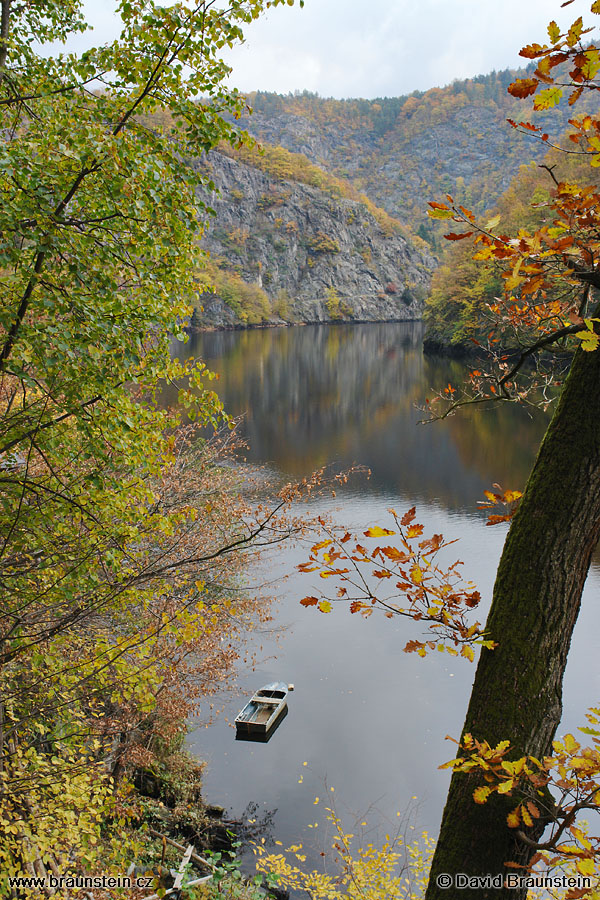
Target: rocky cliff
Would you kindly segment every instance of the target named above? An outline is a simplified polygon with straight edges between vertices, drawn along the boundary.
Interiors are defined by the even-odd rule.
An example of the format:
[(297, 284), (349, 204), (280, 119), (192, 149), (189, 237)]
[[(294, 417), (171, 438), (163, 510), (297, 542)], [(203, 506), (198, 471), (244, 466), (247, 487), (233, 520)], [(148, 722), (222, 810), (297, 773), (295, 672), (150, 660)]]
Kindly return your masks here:
[[(439, 239), (445, 228), (435, 226), (427, 216), (427, 201), (443, 199), (446, 192), (479, 215), (493, 206), (522, 163), (540, 159), (546, 152), (545, 145), (514, 130), (505, 120), (529, 120), (556, 136), (566, 128), (572, 112), (566, 100), (550, 111), (532, 112), (531, 99), (519, 100), (507, 94), (507, 86), (517, 77), (527, 77), (527, 70), (504, 70), (406, 96), (371, 100), (334, 100), (306, 93), (287, 96), (261, 92), (248, 95), (253, 112), (242, 124), (260, 140), (306, 155), (312, 162), (354, 184), (391, 215), (398, 216), (429, 241), (436, 250), (443, 250), (445, 242)], [(580, 113), (593, 110), (593, 98), (583, 96)]]
[[(375, 321), (420, 319), (434, 261), (425, 242), (412, 239), (399, 222), (367, 203), (343, 195), (344, 187), (310, 167), (310, 179), (302, 168), (302, 181), (269, 171), (258, 156), (239, 158), (213, 152), (207, 162), (220, 193), (208, 198), (216, 214), (202, 242), (211, 259), (203, 281), (216, 287), (216, 294), (204, 293), (191, 323), (200, 327), (230, 327), (235, 325), (286, 322)], [(292, 176), (299, 163), (288, 154), (286, 172)], [(306, 183), (307, 179), (321, 183), (321, 187)]]

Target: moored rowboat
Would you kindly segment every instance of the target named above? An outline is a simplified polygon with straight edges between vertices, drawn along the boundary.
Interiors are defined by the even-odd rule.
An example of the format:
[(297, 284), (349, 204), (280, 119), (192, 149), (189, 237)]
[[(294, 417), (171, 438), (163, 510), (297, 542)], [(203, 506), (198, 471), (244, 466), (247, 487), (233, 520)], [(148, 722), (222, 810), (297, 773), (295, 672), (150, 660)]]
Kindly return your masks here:
[(266, 734), (275, 724), (287, 707), (288, 685), (282, 682), (275, 682), (264, 686), (255, 693), (250, 700), (238, 714), (235, 719), (236, 733), (249, 734)]

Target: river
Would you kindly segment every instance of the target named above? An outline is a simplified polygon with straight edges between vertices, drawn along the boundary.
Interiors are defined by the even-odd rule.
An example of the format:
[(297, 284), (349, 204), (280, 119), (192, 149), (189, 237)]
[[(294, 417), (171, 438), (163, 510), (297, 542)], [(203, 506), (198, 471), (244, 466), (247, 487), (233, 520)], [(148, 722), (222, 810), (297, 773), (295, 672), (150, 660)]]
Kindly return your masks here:
[[(300, 606), (299, 599), (319, 587), (294, 568), (307, 557), (304, 547), (279, 549), (248, 575), (251, 582), (277, 594), (272, 631), (252, 635), (249, 645), (259, 660), (254, 670), (241, 667), (236, 690), (220, 697), (221, 713), (210, 727), (191, 730), (189, 748), (208, 763), (204, 783), (205, 798), (240, 814), (254, 801), (259, 816), (273, 810), (271, 834), (285, 844), (302, 842), (308, 849), (308, 862), (317, 865), (331, 840), (322, 808), (331, 801), (347, 826), (370, 842), (398, 829), (437, 832), (449, 777), (437, 767), (455, 754), (445, 735), (459, 736), (475, 668), (467, 661), (436, 653), (424, 659), (401, 652), (406, 640), (422, 636), (417, 623), (374, 615), (365, 621), (339, 605), (328, 616)], [(284, 478), (298, 478), (329, 462), (342, 469), (358, 463), (371, 469), (371, 478), (357, 477), (335, 495), (314, 500), (311, 511), (327, 511), (348, 527), (363, 530), (371, 524), (389, 525), (389, 507), (402, 513), (414, 504), (427, 533), (442, 532), (446, 538), (460, 538), (451, 550), (484, 597), (480, 617), (485, 614), (507, 526), (487, 527), (477, 502), (495, 481), (505, 488), (523, 488), (549, 416), (510, 406), (461, 413), (436, 424), (417, 424), (423, 416), (415, 407), (436, 388), (459, 382), (465, 369), (460, 362), (423, 356), (420, 323), (324, 326), (209, 333), (193, 336), (179, 353), (202, 357), (219, 376), (216, 388), (231, 415), (244, 415), (242, 431), (249, 444), (247, 459)], [(600, 700), (600, 675), (590, 663), (600, 650), (594, 605), (600, 582), (595, 562), (587, 585), (566, 674), (564, 728), (571, 731), (584, 722), (585, 709)], [(232, 721), (248, 694), (270, 679), (295, 683), (287, 717), (267, 745), (236, 741)]]

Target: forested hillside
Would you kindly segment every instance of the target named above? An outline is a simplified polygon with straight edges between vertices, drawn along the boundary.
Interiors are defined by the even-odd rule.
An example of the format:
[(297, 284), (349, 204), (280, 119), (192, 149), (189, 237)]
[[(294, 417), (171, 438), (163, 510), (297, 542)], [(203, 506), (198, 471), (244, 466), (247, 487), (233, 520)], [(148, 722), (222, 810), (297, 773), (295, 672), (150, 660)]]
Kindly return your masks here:
[(566, 128), (570, 113), (566, 102), (554, 111), (531, 114), (531, 103), (509, 96), (507, 86), (527, 71), (508, 69), (406, 96), (369, 100), (353, 99), (345, 100), (325, 99), (309, 92), (288, 96), (258, 91), (247, 96), (254, 113), (242, 122), (256, 138), (307, 156), (310, 161), (345, 179), (390, 213), (399, 218), (440, 250), (440, 233), (426, 216), (427, 201), (448, 193), (478, 214), (491, 207), (509, 184), (520, 164), (543, 157), (546, 145), (518, 134), (505, 120), (527, 118), (539, 125)]
[[(448, 242), (440, 264), (434, 273), (430, 295), (426, 303), (424, 318), (427, 324), (425, 346), (431, 350), (449, 350), (460, 354), (473, 349), (473, 340), (485, 344), (496, 317), (488, 308), (503, 291), (502, 273), (505, 268), (500, 261), (473, 259), (477, 249), (470, 240)], [(547, 205), (554, 185), (550, 171), (558, 181), (600, 184), (598, 169), (592, 169), (586, 157), (552, 148), (543, 159), (542, 165), (533, 162), (521, 166), (510, 184), (489, 213), (494, 217), (500, 216), (497, 229), (512, 236), (524, 228), (533, 231), (551, 223), (554, 217)]]

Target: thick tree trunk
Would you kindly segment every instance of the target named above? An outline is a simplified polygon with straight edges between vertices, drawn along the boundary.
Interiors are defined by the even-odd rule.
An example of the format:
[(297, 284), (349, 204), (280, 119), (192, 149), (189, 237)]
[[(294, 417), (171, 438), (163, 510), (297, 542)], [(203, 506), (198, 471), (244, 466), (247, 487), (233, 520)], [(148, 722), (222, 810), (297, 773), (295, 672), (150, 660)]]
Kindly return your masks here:
[[(573, 630), (592, 553), (600, 534), (600, 353), (577, 350), (557, 408), (540, 449), (519, 508), (508, 533), (497, 574), (487, 631), (499, 645), (494, 651), (482, 650), (463, 732), (493, 743), (510, 738), (517, 758), (528, 753), (539, 758), (548, 754), (562, 711), (562, 681)], [(532, 854), (507, 826), (506, 813), (516, 805), (516, 800), (493, 795), (486, 805), (475, 805), (471, 795), (477, 783), (469, 775), (453, 775), (425, 900), (484, 898), (522, 900), (528, 892), (482, 885), (476, 889), (441, 888), (436, 881), (441, 874), (493, 875), (515, 873), (515, 869), (504, 869), (505, 861), (527, 862)]]

